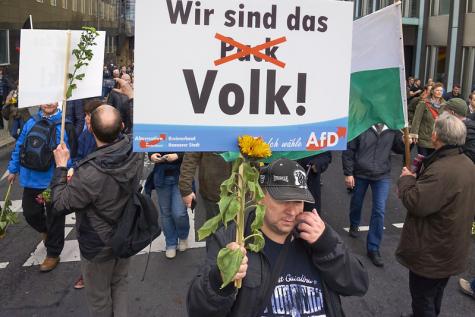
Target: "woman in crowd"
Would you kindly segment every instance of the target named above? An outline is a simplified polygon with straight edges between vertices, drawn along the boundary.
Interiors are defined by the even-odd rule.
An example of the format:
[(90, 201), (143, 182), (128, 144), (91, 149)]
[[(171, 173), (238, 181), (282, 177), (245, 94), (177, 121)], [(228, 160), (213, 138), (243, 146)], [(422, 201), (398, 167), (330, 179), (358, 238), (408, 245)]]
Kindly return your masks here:
[(418, 154), (425, 156), (430, 155), (434, 150), (431, 139), (434, 123), (437, 118), (442, 111), (442, 107), (445, 103), (445, 101), (442, 97), (443, 93), (443, 85), (440, 83), (435, 83), (429, 96), (425, 98), (421, 98), (416, 107), (411, 127), (411, 133), (413, 136), (413, 143), (416, 143), (418, 148)]
[(189, 219), (186, 206), (184, 204), (179, 190), (178, 183), (180, 173), (180, 169), (183, 157), (183, 153), (154, 153), (149, 155), (150, 159), (155, 165), (153, 172), (153, 184), (157, 193), (160, 210), (160, 218), (164, 235), (165, 235), (166, 249), (165, 256), (170, 259), (176, 257), (176, 250), (184, 251), (188, 248), (187, 241), (190, 228)]

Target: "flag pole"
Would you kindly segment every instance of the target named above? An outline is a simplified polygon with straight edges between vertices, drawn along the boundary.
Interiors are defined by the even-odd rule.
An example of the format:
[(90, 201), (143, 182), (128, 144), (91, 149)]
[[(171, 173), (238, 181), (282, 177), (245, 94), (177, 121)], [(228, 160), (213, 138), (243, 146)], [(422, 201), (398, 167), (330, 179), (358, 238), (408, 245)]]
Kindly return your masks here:
[[(405, 113), (405, 117), (406, 125), (403, 129), (403, 135), (405, 147), (405, 155), (404, 159), (405, 165), (406, 168), (410, 169), (411, 161), (411, 155), (410, 138), (409, 129), (407, 119), (406, 110)], [(407, 109), (407, 96), (403, 96), (403, 104), (406, 109)], [(393, 3), (395, 5), (402, 5), (401, 1), (399, 0), (394, 0)], [(402, 36), (402, 22), (401, 25), (401, 41), (403, 41)], [(402, 52), (402, 56), (404, 56), (403, 45), (401, 45)]]
[(67, 101), (68, 82), (69, 78), (69, 68), (71, 53), (71, 32), (69, 29), (66, 33), (67, 40), (66, 51), (66, 56), (64, 78), (64, 88), (63, 92), (62, 111), (61, 134), (60, 140), (60, 144), (63, 144), (64, 142), (65, 123), (66, 119)]

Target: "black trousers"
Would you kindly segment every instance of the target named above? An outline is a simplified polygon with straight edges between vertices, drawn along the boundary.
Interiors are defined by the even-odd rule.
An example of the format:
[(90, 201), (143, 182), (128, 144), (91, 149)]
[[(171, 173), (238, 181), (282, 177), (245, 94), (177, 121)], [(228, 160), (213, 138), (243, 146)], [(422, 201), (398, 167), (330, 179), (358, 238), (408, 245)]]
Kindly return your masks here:
[(420, 276), (410, 271), (409, 274), (409, 284), (412, 301), (413, 317), (434, 317), (439, 315), (441, 308), (442, 299), (445, 288), (448, 282), (449, 278), (436, 279), (432, 279)]
[(54, 216), (51, 209), (52, 209), (50, 204), (46, 204), (46, 207), (36, 201), (36, 197), (44, 191), (43, 189), (39, 189), (25, 188), (23, 194), (22, 200), (23, 214), (28, 224), (38, 232), (47, 234), (47, 238), (45, 242), (45, 246), (47, 250), (47, 256), (52, 257), (56, 257), (60, 255), (64, 245), (65, 216)]
[(321, 209), (321, 172), (315, 173), (311, 171), (308, 174), (307, 181), (307, 185), (309, 190), (314, 198), (315, 202), (316, 203), (311, 203), (305, 202), (304, 205), (304, 210), (307, 211), (311, 211), (315, 208), (320, 215), (321, 215), (322, 210)]

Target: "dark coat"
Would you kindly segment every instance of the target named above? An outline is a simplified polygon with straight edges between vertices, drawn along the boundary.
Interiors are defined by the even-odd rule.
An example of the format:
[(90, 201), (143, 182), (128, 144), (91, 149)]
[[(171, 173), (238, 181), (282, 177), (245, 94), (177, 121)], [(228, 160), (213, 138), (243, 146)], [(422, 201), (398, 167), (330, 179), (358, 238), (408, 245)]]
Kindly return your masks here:
[(475, 121), (468, 119), (464, 120), (464, 121), (467, 131), (467, 135), (465, 143), (463, 147), (463, 150), (466, 155), (475, 163)]
[(461, 148), (445, 147), (436, 151), (424, 160), (422, 169), (417, 179), (411, 176), (401, 177), (398, 183), (399, 195), (408, 212), (405, 221), (396, 255), (397, 260), (411, 271), (418, 275), (429, 278), (436, 279), (446, 278), (464, 272), (467, 265), (471, 243), (471, 229), (475, 211), (475, 166), (469, 158), (463, 154)]
[[(228, 316), (237, 317), (253, 317), (259, 314), (260, 303), (264, 301), (263, 297), (268, 287), (273, 287), (270, 282), (271, 270), (268, 259), (263, 252), (255, 253), (251, 251), (247, 251), (248, 261), (248, 268), (246, 276), (242, 282), (242, 288), (238, 291), (232, 283), (220, 290), (221, 279), (216, 263), (216, 258), (219, 250), (234, 240), (236, 227), (232, 223), (227, 230), (221, 228), (207, 240), (207, 256), (206, 263), (192, 282), (188, 291), (187, 304), (189, 317), (224, 317)], [(308, 251), (308, 261), (312, 262), (319, 272), (322, 282), (323, 294), (326, 316), (331, 317), (344, 316), (339, 296), (361, 296), (365, 294), (369, 284), (367, 272), (360, 261), (349, 252), (338, 235), (327, 223), (326, 228), (320, 239), (312, 246), (298, 238)], [(253, 216), (247, 218), (246, 229), (248, 235)]]
[(379, 134), (371, 127), (349, 143), (346, 151), (344, 151), (342, 157), (343, 170), (345, 176), (353, 176), (365, 179), (374, 180), (380, 180), (386, 178), (390, 178), (391, 162), (391, 151), (401, 154), (404, 153), (405, 147), (402, 139), (402, 135), (401, 131), (386, 129)]
[(69, 183), (66, 179), (67, 170), (62, 168), (56, 168), (51, 186), (53, 207), (56, 213), (61, 214), (76, 212), (76, 227), (81, 255), (89, 261), (100, 262), (112, 259), (113, 257), (110, 241), (113, 233), (113, 228), (96, 213), (101, 213), (105, 217), (114, 221), (118, 220), (133, 190), (138, 187), (143, 165), (143, 155), (132, 151), (132, 142), (126, 135), (116, 142), (99, 148), (80, 162)]

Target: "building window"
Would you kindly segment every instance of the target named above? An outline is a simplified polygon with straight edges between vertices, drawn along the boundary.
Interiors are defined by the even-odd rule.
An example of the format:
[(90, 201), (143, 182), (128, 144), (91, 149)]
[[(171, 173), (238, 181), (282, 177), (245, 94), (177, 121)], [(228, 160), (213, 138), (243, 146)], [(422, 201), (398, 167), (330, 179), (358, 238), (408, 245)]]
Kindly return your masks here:
[(50, 5), (53, 6), (57, 6), (57, 0), (50, 0)]
[(467, 12), (471, 13), (475, 13), (475, 0), (468, 0), (468, 6), (467, 10), (468, 8)]
[(475, 47), (464, 47), (462, 51), (463, 56), (462, 57), (461, 78), (460, 82), (462, 87), (462, 91), (464, 94), (464, 98), (467, 98), (475, 84)]
[(78, 9), (78, 3), (77, 1), (79, 0), (72, 0), (72, 6), (71, 4), (72, 10), (72, 11), (76, 12)]
[(431, 16), (448, 15), (450, 12), (450, 0), (432, 0), (431, 3)]
[(62, 8), (64, 9), (68, 9), (68, 0), (62, 0)]
[(79, 0), (81, 1), (80, 6), (80, 12), (83, 14), (85, 14), (86, 10), (86, 0)]
[(45, 0), (36, 0), (36, 2), (41, 3), (45, 2), (43, 1)]
[(6, 65), (10, 64), (10, 59), (9, 38), (9, 30), (0, 30), (0, 65)]

